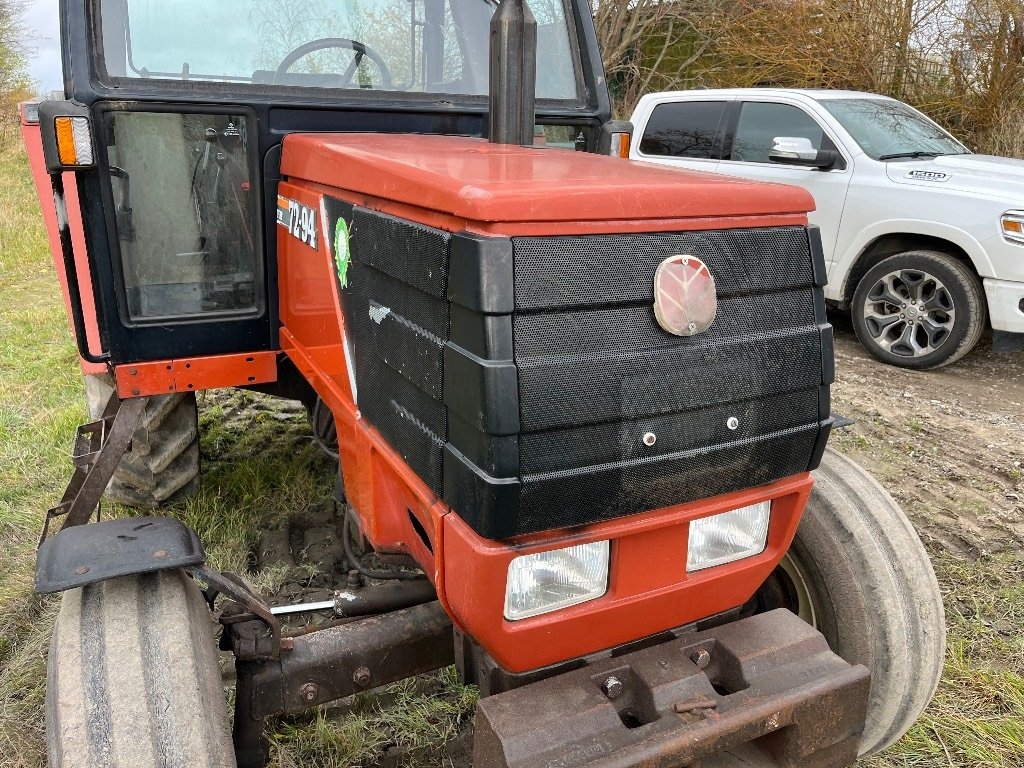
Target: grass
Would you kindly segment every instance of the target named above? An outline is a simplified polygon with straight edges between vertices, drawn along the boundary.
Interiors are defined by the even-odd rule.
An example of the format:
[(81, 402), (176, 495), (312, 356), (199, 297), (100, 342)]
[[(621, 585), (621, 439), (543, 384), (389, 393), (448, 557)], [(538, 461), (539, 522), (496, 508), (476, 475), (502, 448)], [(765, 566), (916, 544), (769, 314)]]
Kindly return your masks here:
[[(46, 648), (57, 600), (36, 598), (32, 590), (33, 553), (44, 509), (58, 499), (70, 474), (68, 452), (73, 431), (85, 416), (79, 371), (25, 159), (17, 145), (0, 145), (0, 396), (0, 654), (0, 767), (37, 768), (45, 764), (42, 707)], [(986, 556), (970, 562), (933, 548), (931, 553), (945, 593), (949, 638), (944, 678), (935, 700), (911, 732), (887, 753), (866, 762), (873, 768), (1001, 767), (1024, 766), (1024, 570), (1019, 554)], [(302, 421), (280, 421), (256, 394), (241, 393), (228, 401), (206, 396), (202, 404), (204, 477), (202, 494), (173, 512), (200, 531), (215, 566), (249, 573), (262, 526), (276, 526), (289, 517), (329, 502), (331, 470), (312, 444)], [(476, 693), (460, 684), (449, 669), (273, 724), (273, 765), (283, 768), (330, 768), (363, 765), (448, 765), (438, 747), (459, 734), (472, 709)], [(837, 437), (844, 451), (877, 455), (896, 450), (881, 437), (842, 430)], [(285, 576), (279, 568), (249, 575), (264, 588), (279, 586)], [(913, 435), (925, 426), (913, 420), (904, 426)]]
[[(81, 376), (27, 163), (19, 143), (0, 142), (0, 436), (0, 648), (0, 765), (4, 768), (39, 768), (45, 765), (43, 706), (46, 650), (59, 599), (37, 597), (32, 589), (35, 547), (45, 509), (58, 501), (71, 472), (69, 450), (76, 426), (86, 420)], [(313, 443), (303, 418), (282, 419), (265, 397), (239, 390), (227, 399), (201, 394), (203, 488), (198, 496), (170, 512), (198, 530), (213, 566), (246, 574), (264, 589), (278, 587), (285, 576), (279, 567), (253, 574), (254, 556), (262, 529), (331, 502), (333, 471)], [(473, 711), (475, 691), (458, 684), (450, 670), (385, 688), (300, 717), (280, 720), (271, 727), (273, 765), (284, 767), (337, 768), (362, 765), (439, 765), (438, 747), (455, 735)], [(121, 514), (125, 511), (105, 505), (104, 514)]]
[(10, 144), (0, 147), (0, 307), (0, 541), (0, 719), (0, 762), (13, 767), (38, 765), (42, 730), (41, 709), (48, 630), (54, 617), (54, 601), (36, 598), (32, 586), (35, 541), (46, 504), (58, 500), (67, 476), (69, 438), (84, 415), (81, 381), (56, 280), (48, 260), (48, 246), (23, 154)]

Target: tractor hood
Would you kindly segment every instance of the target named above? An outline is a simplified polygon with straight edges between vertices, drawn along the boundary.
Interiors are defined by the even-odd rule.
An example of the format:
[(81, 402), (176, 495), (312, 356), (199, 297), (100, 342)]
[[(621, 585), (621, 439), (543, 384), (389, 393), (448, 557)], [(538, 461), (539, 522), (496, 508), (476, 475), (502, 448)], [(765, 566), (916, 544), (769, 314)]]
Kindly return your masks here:
[(409, 134), (292, 134), (284, 139), (282, 171), (285, 176), (343, 188), (375, 198), (412, 205), (479, 222), (575, 222), (761, 216), (790, 216), (814, 210), (813, 198), (805, 191), (794, 187), (728, 178), (716, 175), (654, 167), (647, 164), (563, 149), (491, 144), (481, 139)]
[(933, 159), (916, 161), (892, 161), (887, 164), (886, 173), (893, 182), (934, 187), (939, 190), (964, 192), (1009, 201), (1013, 204), (1024, 204), (1024, 160), (993, 156), (971, 154), (939, 156)]

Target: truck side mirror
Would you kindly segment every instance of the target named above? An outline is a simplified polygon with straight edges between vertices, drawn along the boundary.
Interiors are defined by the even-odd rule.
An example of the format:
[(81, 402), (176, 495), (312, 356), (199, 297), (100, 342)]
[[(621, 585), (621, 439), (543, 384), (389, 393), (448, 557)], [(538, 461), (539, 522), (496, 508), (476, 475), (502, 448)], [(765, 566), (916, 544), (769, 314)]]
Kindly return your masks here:
[(778, 163), (815, 168), (822, 170), (827, 170), (835, 165), (839, 157), (837, 150), (827, 149), (819, 150), (814, 147), (809, 139), (802, 137), (774, 137), (769, 154), (769, 160)]

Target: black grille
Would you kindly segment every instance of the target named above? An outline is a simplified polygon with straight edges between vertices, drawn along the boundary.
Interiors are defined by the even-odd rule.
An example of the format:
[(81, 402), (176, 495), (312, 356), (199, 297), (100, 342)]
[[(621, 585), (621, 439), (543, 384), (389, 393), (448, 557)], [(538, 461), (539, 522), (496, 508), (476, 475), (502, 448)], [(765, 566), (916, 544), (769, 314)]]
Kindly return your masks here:
[(812, 264), (808, 255), (807, 230), (801, 227), (786, 227), (695, 232), (515, 238), (515, 307), (523, 310), (653, 301), (653, 274), (658, 265), (669, 256), (684, 254), (696, 256), (708, 264), (720, 296), (804, 286), (812, 284)]
[(518, 528), (524, 532), (583, 524), (710, 497), (744, 488), (755, 487), (807, 469), (818, 439), (819, 425), (815, 423), (784, 431), (723, 445), (713, 445), (651, 460), (636, 459), (619, 463), (523, 477)]
[(448, 335), (448, 304), (444, 298), (446, 280), (448, 235), (356, 207), (350, 236), (351, 264), (348, 274), (350, 287), (345, 291), (346, 310), (355, 352), (358, 405), (362, 413), (419, 476), (439, 495), (442, 489), (442, 455), (447, 433), (447, 412), (443, 402), (443, 351)]
[[(335, 201), (329, 210), (350, 222), (349, 284), (341, 293), (354, 351), (359, 410), (419, 476), (482, 536), (495, 539), (608, 519), (755, 486), (813, 468), (827, 431), (830, 343), (808, 233), (801, 227), (620, 235), (490, 238), (448, 233)], [(652, 308), (654, 270), (667, 257), (681, 254), (701, 257), (715, 278), (719, 302), (716, 320), (707, 332), (691, 338), (671, 336), (657, 325)]]
[(371, 266), (397, 280), (437, 297), (446, 296), (450, 234), (445, 232), (365, 209), (355, 208), (350, 231), (354, 257), (357, 243), (359, 260), (366, 265)]
[[(521, 470), (524, 477), (594, 466), (647, 461), (709, 446), (737, 442), (807, 425), (808, 414), (816, 413), (819, 405), (820, 387), (810, 389), (712, 407), (635, 420), (589, 424), (579, 427), (528, 433), (521, 435)], [(654, 435), (654, 444), (645, 444), (644, 435)]]
[[(517, 312), (514, 317), (515, 360), (519, 372), (521, 489), (516, 529), (530, 531), (587, 523), (707, 497), (769, 482), (810, 468), (827, 411), (828, 393), (823, 380), (823, 337), (807, 230), (794, 227), (683, 233), (514, 239)], [(714, 276), (719, 300), (716, 319), (708, 331), (693, 337), (676, 337), (658, 326), (652, 309), (654, 272), (664, 259), (681, 253), (701, 257)]]

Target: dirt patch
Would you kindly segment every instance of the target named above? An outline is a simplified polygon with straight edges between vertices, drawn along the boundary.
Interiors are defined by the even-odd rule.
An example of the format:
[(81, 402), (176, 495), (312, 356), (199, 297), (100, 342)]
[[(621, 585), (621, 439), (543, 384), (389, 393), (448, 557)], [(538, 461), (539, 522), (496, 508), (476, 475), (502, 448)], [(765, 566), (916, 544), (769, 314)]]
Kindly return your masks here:
[(988, 339), (958, 364), (934, 371), (918, 372), (895, 368), (875, 361), (858, 343), (846, 317), (835, 316), (837, 381), (833, 389), (833, 412), (856, 420), (854, 425), (835, 431), (832, 444), (867, 467), (905, 508), (926, 543), (960, 557), (975, 558), (981, 555), (1024, 551), (1024, 354), (1004, 355), (993, 353)]

